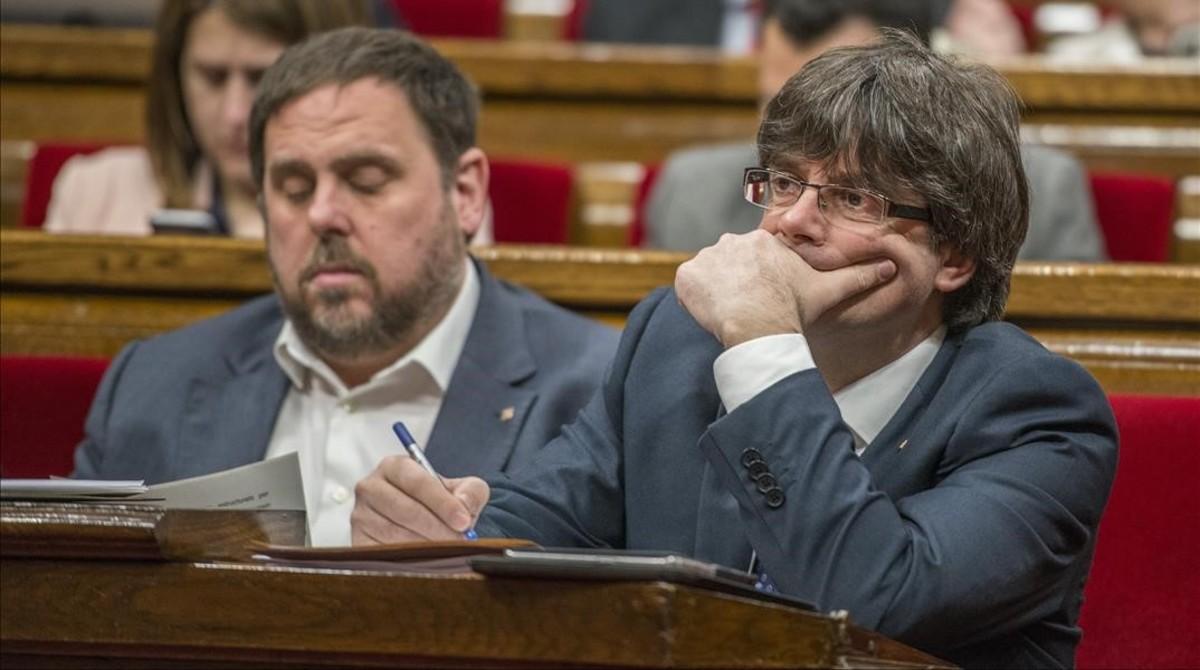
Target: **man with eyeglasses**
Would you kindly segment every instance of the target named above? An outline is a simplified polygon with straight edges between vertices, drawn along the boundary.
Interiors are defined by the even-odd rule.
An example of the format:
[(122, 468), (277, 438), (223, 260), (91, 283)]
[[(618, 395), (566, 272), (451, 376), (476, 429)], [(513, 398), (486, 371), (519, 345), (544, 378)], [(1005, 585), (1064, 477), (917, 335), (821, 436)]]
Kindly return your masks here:
[(1080, 366), (1047, 350), (1014, 326), (1001, 322), (1013, 264), (1027, 225), (1028, 197), (1018, 146), (1018, 102), (992, 69), (941, 58), (904, 33), (888, 32), (878, 44), (830, 51), (799, 71), (768, 105), (757, 137), (760, 163), (744, 173), (744, 196), (764, 212), (758, 231), (727, 235), (680, 267), (673, 291), (653, 293), (632, 313), (604, 385), (576, 420), (529, 465), (500, 478), (448, 480), (449, 492), (406, 459), (387, 459), (360, 486), (351, 528), (357, 542), (452, 538), (475, 520), (479, 535), (524, 537), (544, 545), (666, 550), (757, 572), (762, 585), (811, 601), (821, 611), (845, 609), (854, 621), (966, 667), (1065, 667), (1073, 664), (1082, 587), (1116, 462), (1116, 427), (1103, 391)]

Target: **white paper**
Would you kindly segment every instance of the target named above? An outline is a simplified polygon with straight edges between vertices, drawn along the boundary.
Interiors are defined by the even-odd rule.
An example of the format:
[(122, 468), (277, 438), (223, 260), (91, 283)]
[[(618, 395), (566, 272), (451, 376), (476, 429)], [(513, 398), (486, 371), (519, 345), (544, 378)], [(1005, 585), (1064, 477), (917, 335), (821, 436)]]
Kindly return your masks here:
[(165, 508), (184, 509), (264, 509), (305, 511), (305, 502), (297, 452), (293, 452), (279, 457), (215, 473), (146, 487), (138, 480), (107, 481), (103, 480), (39, 479), (0, 479), (0, 494), (6, 499), (32, 499), (87, 502), (133, 502), (152, 503)]
[(80, 480), (54, 478), (50, 479), (0, 479), (0, 497), (6, 498), (39, 499), (86, 498), (94, 497), (105, 498), (125, 498), (148, 491), (142, 480)]
[(184, 508), (193, 509), (213, 508), (228, 509), (265, 509), (306, 511), (297, 452), (292, 452), (278, 457), (207, 475), (150, 486), (147, 491), (133, 499), (158, 500), (163, 507), (178, 509)]

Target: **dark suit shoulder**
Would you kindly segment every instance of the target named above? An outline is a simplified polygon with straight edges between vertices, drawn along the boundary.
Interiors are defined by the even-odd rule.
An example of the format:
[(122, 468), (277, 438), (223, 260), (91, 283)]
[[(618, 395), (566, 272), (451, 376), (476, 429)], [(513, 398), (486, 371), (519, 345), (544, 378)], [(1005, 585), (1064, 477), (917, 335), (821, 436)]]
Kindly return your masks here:
[(269, 351), (282, 326), (283, 318), (278, 299), (273, 294), (253, 299), (230, 311), (139, 342), (137, 348), (137, 359), (151, 361), (156, 365), (170, 365), (176, 363), (201, 367), (214, 365), (225, 358), (236, 359), (246, 351)]
[[(510, 304), (520, 310), (525, 322), (525, 336), (531, 344), (532, 354), (544, 363), (551, 359), (565, 362), (575, 359), (580, 361), (593, 359), (601, 366), (606, 364), (615, 349), (620, 335), (618, 330), (554, 304), (526, 289), (498, 279), (497, 286)], [(594, 369), (596, 362), (589, 366)]]
[(972, 380), (965, 388), (985, 389), (998, 384), (1007, 389), (1026, 389), (1059, 395), (1066, 394), (1077, 396), (1086, 392), (1103, 398), (1104, 392), (1096, 381), (1084, 367), (1073, 360), (1048, 350), (1038, 341), (1015, 325), (1005, 322), (990, 322), (974, 327), (960, 338), (958, 354), (951, 374), (961, 381)]

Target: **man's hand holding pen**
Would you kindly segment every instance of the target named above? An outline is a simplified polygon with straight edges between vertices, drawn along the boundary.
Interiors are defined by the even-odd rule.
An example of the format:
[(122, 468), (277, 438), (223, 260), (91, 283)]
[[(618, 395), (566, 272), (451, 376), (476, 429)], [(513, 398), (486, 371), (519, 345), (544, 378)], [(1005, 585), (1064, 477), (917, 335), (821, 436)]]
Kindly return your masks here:
[(485, 481), (476, 477), (440, 479), (428, 472), (412, 458), (405, 455), (394, 455), (383, 459), (371, 473), (356, 485), (354, 509), (351, 516), (352, 545), (420, 541), (462, 540), (490, 498), (490, 489)]

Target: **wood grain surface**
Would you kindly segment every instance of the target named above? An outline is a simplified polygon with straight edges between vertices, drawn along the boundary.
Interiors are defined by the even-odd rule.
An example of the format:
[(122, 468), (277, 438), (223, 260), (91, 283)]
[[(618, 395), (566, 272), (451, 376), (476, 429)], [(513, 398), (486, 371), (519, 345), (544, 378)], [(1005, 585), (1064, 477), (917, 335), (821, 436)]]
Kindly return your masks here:
[[(0, 352), (8, 354), (66, 354), (112, 356), (129, 339), (147, 337), (210, 316), (272, 290), (263, 247), (259, 242), (226, 239), (151, 237), (54, 236), (35, 231), (0, 230)], [(1015, 269), (1007, 318), (1026, 329), (1051, 349), (1081, 361), (1110, 392), (1200, 394), (1200, 265), (1019, 263)], [(688, 255), (668, 252), (543, 246), (495, 246), (472, 250), (497, 276), (526, 287), (563, 306), (616, 325), (622, 324), (628, 311), (654, 288), (673, 283), (675, 269)]]
[(0, 607), (5, 667), (13, 660), (39, 660), (43, 666), (102, 658), (123, 668), (125, 660), (191, 663), (190, 667), (445, 667), (634, 668), (936, 667), (938, 660), (859, 629), (842, 619), (662, 582), (595, 582), (489, 578), (474, 576), (421, 576), (253, 565), (242, 563), (204, 563), (5, 559), (0, 574)]

